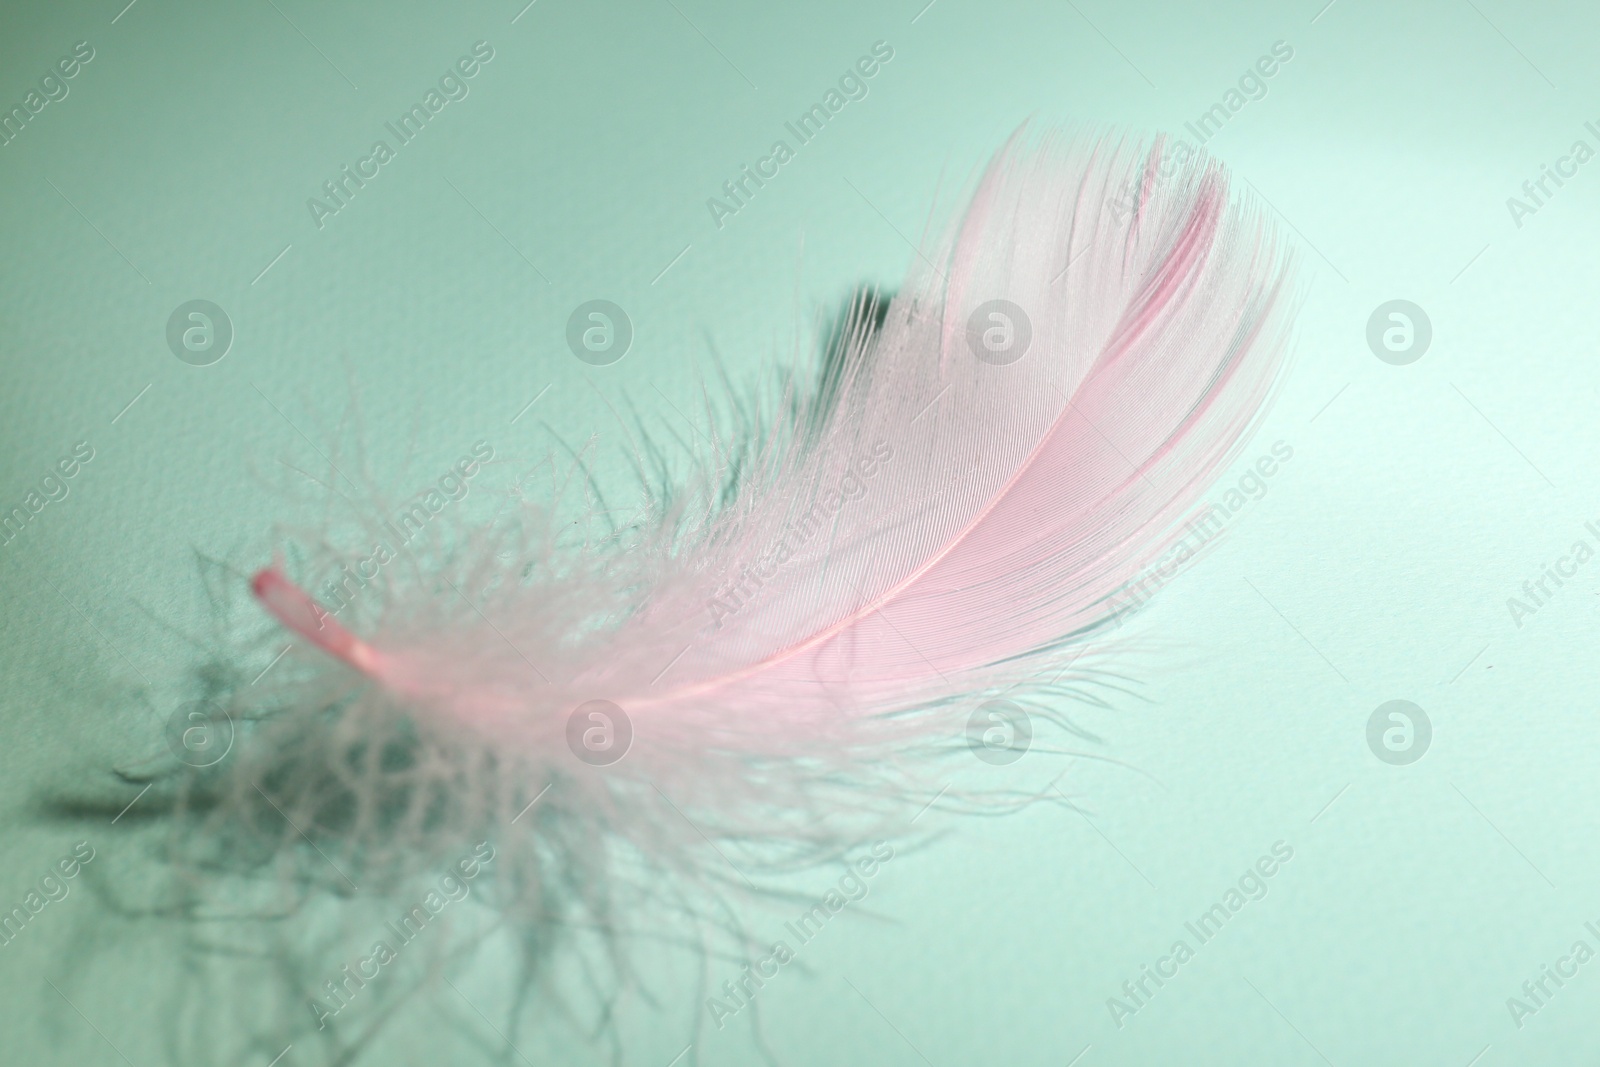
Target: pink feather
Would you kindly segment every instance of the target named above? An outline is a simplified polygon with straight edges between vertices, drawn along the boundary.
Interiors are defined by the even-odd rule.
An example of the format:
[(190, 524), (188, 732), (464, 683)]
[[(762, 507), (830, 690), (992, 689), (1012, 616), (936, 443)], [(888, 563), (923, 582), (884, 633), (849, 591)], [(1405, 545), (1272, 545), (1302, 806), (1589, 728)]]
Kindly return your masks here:
[[(831, 408), (800, 405), (756, 446), (737, 494), (727, 504), (706, 499), (666, 535), (646, 544), (600, 601), (610, 627), (571, 617), (556, 629), (583, 639), (554, 639), (538, 587), (508, 585), (461, 623), (479, 654), (403, 631), (357, 661), (336, 636), (308, 633), (303, 611), (263, 594), (279, 619), (392, 690), (458, 722), (522, 736), (528, 752), (559, 739), (566, 714), (589, 699), (614, 701), (636, 722), (640, 772), (654, 778), (709, 742), (780, 758), (856, 723), (1016, 681), (1036, 658), (1107, 619), (1110, 596), (1164, 548), (1178, 520), (1232, 458), (1267, 397), (1282, 357), (1284, 262), (1258, 214), (1230, 203), (1224, 170), (1208, 161), (1163, 178), (1161, 145), (1142, 155), (1106, 141), (1025, 145), (1020, 134), (992, 161), (955, 232), (921, 256), (877, 331), (852, 338)], [(980, 304), (1000, 298), (1024, 309), (1033, 340), (1022, 358), (1004, 366), (978, 359), (968, 339), (968, 321)], [(1123, 215), (1107, 207), (1121, 186), (1135, 190), (1133, 210)], [(718, 593), (754, 566), (738, 598)]]
[[(988, 166), (963, 217), (921, 254), (875, 330), (866, 303), (815, 393), (792, 387), (779, 414), (743, 441), (718, 436), (694, 483), (651, 496), (641, 519), (607, 545), (570, 552), (556, 545), (570, 521), (535, 508), (482, 534), (476, 551), (399, 564), (338, 624), (274, 566), (255, 577), (260, 603), (326, 657), (305, 662), (265, 741), (231, 773), (237, 806), (261, 807), (252, 790), (314, 833), (329, 781), (340, 781), (357, 813), (325, 831), (319, 856), (372, 865), (402, 846), (437, 859), (482, 834), (497, 840), (496, 905), (523, 928), (549, 932), (586, 918), (608, 932), (629, 903), (659, 898), (662, 870), (713, 883), (840, 853), (887, 816), (933, 792), (935, 755), (956, 745), (968, 715), (984, 695), (1030, 693), (1047, 722), (1065, 692), (1032, 682), (1110, 618), (1114, 593), (1170, 545), (1182, 517), (1234, 457), (1267, 403), (1285, 351), (1287, 262), (1258, 210), (1231, 201), (1224, 169), (1204, 159), (1172, 171), (1159, 141), (1147, 152), (1105, 139), (1027, 139), (1019, 132)], [(405, 766), (401, 792), (354, 752), (408, 722), (423, 750)], [(432, 784), (451, 798), (448, 813), (394, 822), (383, 804), (425, 805)], [(575, 741), (593, 726), (627, 753), (618, 760), (585, 760)], [(371, 837), (397, 824), (424, 836), (382, 851)]]

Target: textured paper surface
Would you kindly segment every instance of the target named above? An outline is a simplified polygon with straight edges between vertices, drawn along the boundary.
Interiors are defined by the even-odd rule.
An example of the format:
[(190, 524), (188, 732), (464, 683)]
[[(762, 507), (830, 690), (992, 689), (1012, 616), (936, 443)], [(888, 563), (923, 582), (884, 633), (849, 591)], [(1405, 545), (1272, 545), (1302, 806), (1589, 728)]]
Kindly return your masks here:
[[(5, 1058), (21, 1063), (159, 1063), (174, 959), (162, 944), (115, 940), (82, 880), (96, 870), (137, 884), (155, 875), (118, 826), (41, 819), (37, 797), (78, 783), (136, 800), (107, 770), (159, 748), (161, 717), (127, 701), (134, 686), (169, 692), (194, 655), (169, 628), (203, 621), (194, 551), (246, 562), (282, 516), (261, 480), (286, 462), (314, 470), (353, 388), (376, 471), (441, 472), (480, 439), (504, 454), (538, 455), (548, 427), (622, 468), (610, 403), (693, 424), (712, 344), (739, 380), (757, 381), (857, 282), (898, 280), (927, 221), (1021, 119), (1105, 123), (1199, 141), (1189, 127), (1222, 105), (1207, 145), (1268, 202), (1304, 255), (1304, 301), (1292, 369), (1271, 419), (1208, 499), (1230, 503), (1226, 541), (1164, 588), (1137, 624), (1133, 698), (1086, 716), (1104, 740), (1061, 781), (1086, 814), (1042, 806), (1010, 819), (960, 822), (936, 848), (898, 856), (757, 997), (766, 1042), (786, 1064), (1568, 1064), (1595, 1047), (1600, 962), (1576, 963), (1575, 941), (1600, 951), (1593, 701), (1600, 573), (1573, 545), (1600, 547), (1593, 305), (1599, 169), (1574, 144), (1600, 149), (1588, 44), (1600, 26), (1581, 6), (1303, 4), (831, 5), (765, 9), (698, 3), (314, 6), (287, 0), (233, 8), (141, 1), (0, 14), (0, 107), (27, 112), (1, 150), (0, 507), (31, 512), (0, 554), (0, 907), (16, 906), (82, 840), (96, 858), (0, 952)], [(719, 1030), (678, 984), (660, 1009), (625, 1001), (627, 1062), (755, 1063), (748, 1012)], [(597, 367), (569, 351), (566, 324), (579, 305), (603, 298), (625, 310), (634, 334), (622, 361)], [(1369, 718), (1393, 699), (1422, 708), (1432, 731), (1421, 759), (1386, 763), (1369, 744)], [(195, 299), (221, 307), (234, 333), (222, 359), (168, 345), (168, 318)], [(1421, 358), (1369, 346), (1369, 318), (1396, 299), (1422, 309), (1432, 332)], [(482, 40), (494, 52), (407, 144), (387, 130)], [(880, 42), (893, 53), (804, 145), (787, 129)], [(1280, 843), (1293, 852), (1204, 943), (1188, 929)], [(465, 1038), (418, 1015), (371, 1062), (450, 1055)], [(382, 138), (394, 153), (332, 214), (307, 205)], [(730, 214), (707, 204), (748, 165), (778, 171)], [(1277, 441), (1293, 451), (1269, 476), (1250, 473)], [(67, 79), (56, 65), (81, 41), (94, 53)], [(94, 452), (69, 478), (52, 472), (83, 442)], [(450, 1009), (491, 1048), (498, 1039), (458, 1002)], [(797, 889), (821, 897), (839, 872), (819, 871)], [(783, 908), (749, 919), (781, 936)]]

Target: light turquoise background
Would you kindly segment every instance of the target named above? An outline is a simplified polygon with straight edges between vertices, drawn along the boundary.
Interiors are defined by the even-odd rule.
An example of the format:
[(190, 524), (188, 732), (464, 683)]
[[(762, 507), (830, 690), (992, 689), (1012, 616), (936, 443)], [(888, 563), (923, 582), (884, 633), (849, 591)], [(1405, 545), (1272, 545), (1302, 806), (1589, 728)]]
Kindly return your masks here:
[[(158, 708), (183, 678), (191, 653), (159, 620), (201, 623), (195, 550), (247, 564), (268, 552), (277, 505), (263, 487), (280, 461), (312, 465), (354, 391), (377, 472), (443, 468), (481, 437), (506, 455), (539, 455), (553, 431), (618, 461), (615, 407), (629, 399), (662, 425), (695, 411), (713, 346), (741, 381), (759, 381), (856, 282), (897, 282), (928, 219), (1024, 118), (1182, 131), (1280, 39), (1295, 55), (1209, 145), (1270, 203), (1303, 253), (1303, 304), (1291, 377), (1246, 462), (1283, 439), (1295, 452), (1214, 552), (1165, 590), (1118, 655), (1144, 698), (1089, 717), (1117, 764), (1079, 762), (1062, 782), (1087, 815), (1041, 804), (1011, 819), (966, 821), (934, 810), (949, 836), (883, 868), (865, 908), (839, 918), (760, 998), (767, 1044), (790, 1064), (1425, 1064), (1449, 1067), (1585, 1063), (1600, 1046), (1600, 961), (1588, 964), (1519, 1030), (1505, 1002), (1600, 920), (1596, 564), (1517, 628), (1505, 602), (1600, 517), (1597, 326), (1600, 163), (1590, 164), (1518, 228), (1505, 202), (1600, 119), (1594, 8), (1488, 0), (1266, 4), (1004, 3), (721, 5), (700, 0), (427, 4), (109, 2), (0, 12), (0, 104), (9, 108), (80, 39), (96, 56), (0, 155), (0, 503), (8, 510), (81, 439), (96, 456), (0, 556), (0, 902), (9, 907), (77, 839), (93, 840), (104, 869), (136, 882), (151, 875), (115, 828), (44, 822), (32, 808), (39, 792), (74, 785), (133, 799), (106, 771), (159, 750), (159, 715), (130, 697), (145, 684)], [(92, 897), (82, 892), (48, 908), (0, 958), (0, 1062), (160, 1064), (164, 946), (104, 940)], [(412, 144), (319, 231), (305, 203), (480, 38), (496, 55)], [(895, 56), (834, 121), (719, 231), (704, 203), (880, 39)], [(1295, 858), (1120, 1030), (1105, 1004), (1279, 839)], [(756, 1063), (748, 1027), (692, 1032), (697, 1007), (674, 985), (660, 1008), (625, 1004), (628, 1063), (667, 1065), (691, 1040), (702, 1063)], [(593, 297), (622, 304), (638, 330), (630, 355), (611, 368), (586, 368), (564, 346), (567, 314)], [(167, 315), (195, 297), (221, 304), (238, 333), (223, 361), (192, 368), (166, 348)], [(1432, 719), (1432, 748), (1412, 766), (1386, 766), (1366, 748), (1367, 716), (1389, 699), (1414, 700)], [(1435, 338), (1419, 363), (1390, 367), (1366, 348), (1367, 316), (1397, 297), (1426, 309)], [(455, 1037), (417, 1026), (371, 1062), (434, 1062)], [(1036, 785), (1060, 770), (1031, 755), (1009, 773)]]

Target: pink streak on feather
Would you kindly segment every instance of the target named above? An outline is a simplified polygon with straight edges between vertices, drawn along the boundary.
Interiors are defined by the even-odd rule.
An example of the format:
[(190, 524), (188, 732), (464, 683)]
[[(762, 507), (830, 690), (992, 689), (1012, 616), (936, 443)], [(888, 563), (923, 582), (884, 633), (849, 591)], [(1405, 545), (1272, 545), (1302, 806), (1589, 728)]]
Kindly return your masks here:
[(277, 564), (258, 571), (250, 586), (257, 598), (283, 625), (335, 658), (372, 677), (382, 675), (386, 660), (382, 654), (352, 634), (335, 620), (303, 590), (286, 577)]

